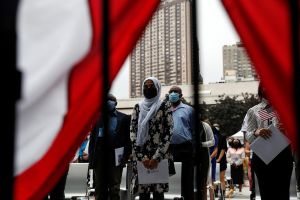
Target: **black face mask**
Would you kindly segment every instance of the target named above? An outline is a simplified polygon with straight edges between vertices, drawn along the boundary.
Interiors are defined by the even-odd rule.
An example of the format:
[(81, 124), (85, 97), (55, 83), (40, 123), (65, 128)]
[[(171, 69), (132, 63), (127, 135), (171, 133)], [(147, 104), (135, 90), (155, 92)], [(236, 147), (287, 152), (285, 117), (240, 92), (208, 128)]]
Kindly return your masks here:
[(237, 148), (241, 145), (238, 143), (233, 143), (232, 146), (233, 148)]
[(157, 95), (157, 91), (155, 87), (149, 87), (151, 88), (144, 89), (144, 96), (148, 99), (150, 99), (156, 96)]

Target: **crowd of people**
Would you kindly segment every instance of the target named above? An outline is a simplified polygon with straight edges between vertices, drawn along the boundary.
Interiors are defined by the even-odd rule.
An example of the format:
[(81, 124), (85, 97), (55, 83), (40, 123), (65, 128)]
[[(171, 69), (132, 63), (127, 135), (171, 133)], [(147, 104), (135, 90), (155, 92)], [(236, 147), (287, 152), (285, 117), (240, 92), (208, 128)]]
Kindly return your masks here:
[[(192, 106), (182, 101), (183, 95), (181, 88), (177, 86), (172, 86), (164, 100), (160, 100), (161, 92), (161, 83), (154, 77), (149, 77), (144, 80), (142, 87), (144, 99), (134, 106), (131, 116), (117, 111), (117, 98), (109, 93), (107, 104), (109, 112), (109, 123), (107, 127), (107, 136), (104, 135), (103, 127), (103, 121), (99, 119), (79, 148), (73, 162), (89, 162), (89, 168), (94, 169), (95, 183), (95, 200), (120, 200), (120, 187), (123, 169), (129, 161), (132, 165), (132, 175), (130, 179), (130, 191), (132, 195), (138, 195), (140, 200), (150, 200), (151, 193), (154, 200), (163, 200), (165, 192), (169, 191), (169, 183), (164, 181), (142, 182), (143, 177), (142, 169), (150, 171), (163, 167), (163, 162), (168, 163), (169, 177), (176, 173), (181, 173), (181, 190), (179, 199), (190, 200), (195, 199), (194, 186), (194, 177), (198, 178), (199, 190), (197, 195), (198, 199), (208, 199), (207, 188), (209, 188), (210, 199), (218, 198), (223, 200), (227, 197), (231, 197), (234, 191), (242, 192), (245, 179), (248, 179), (251, 193), (250, 200), (255, 200), (255, 185), (254, 174), (256, 175), (261, 198), (263, 200), (275, 199), (288, 200), (291, 174), (293, 167), (293, 160), (291, 148), (289, 145), (267, 165), (249, 146), (259, 137), (268, 140), (272, 135), (269, 126), (273, 123), (284, 135), (284, 129), (273, 109), (267, 100), (265, 91), (260, 85), (258, 91), (261, 103), (249, 109), (241, 126), (241, 130), (245, 136), (243, 140), (230, 136), (222, 135), (220, 124), (212, 123), (207, 119), (201, 119), (199, 131), (195, 132), (195, 112)], [(180, 172), (176, 172), (174, 168), (174, 162), (180, 162), (182, 167)], [(230, 166), (230, 180), (225, 175), (227, 166)], [(262, 117), (260, 112), (265, 110), (269, 115)], [(200, 144), (196, 140), (196, 133), (200, 136)], [(219, 170), (219, 177), (215, 177), (217, 169)], [(196, 151), (197, 145), (201, 146), (199, 152)], [(65, 176), (62, 183), (65, 184)], [(279, 193), (273, 191), (280, 191)]]

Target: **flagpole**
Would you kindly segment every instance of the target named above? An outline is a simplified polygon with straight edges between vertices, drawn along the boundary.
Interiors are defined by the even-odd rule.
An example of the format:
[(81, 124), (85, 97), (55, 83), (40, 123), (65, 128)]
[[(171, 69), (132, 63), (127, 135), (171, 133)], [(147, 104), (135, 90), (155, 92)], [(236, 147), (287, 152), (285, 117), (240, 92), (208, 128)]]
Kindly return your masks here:
[[(298, 151), (298, 153), (300, 149), (299, 147), (300, 143), (299, 142), (299, 129), (300, 127), (298, 126), (297, 125), (300, 124), (300, 108), (299, 104), (300, 100), (299, 92), (300, 88), (300, 68), (299, 70), (300, 62), (299, 57), (300, 53), (299, 48), (300, 43), (299, 36), (300, 32), (299, 31), (299, 5), (298, 0), (292, 0), (290, 1), (291, 11), (291, 20), (292, 38), (291, 42), (292, 46), (292, 58), (294, 69), (294, 91), (295, 97), (296, 117), (296, 131), (297, 129), (296, 137), (297, 141), (295, 144)], [(299, 161), (299, 152), (297, 155)]]
[(1, 62), (6, 63), (6, 67), (4, 75), (10, 77), (7, 82), (5, 87), (3, 83), (2, 95), (3, 93), (2, 100), (4, 99), (3, 107), (5, 108), (2, 114), (5, 118), (5, 122), (4, 131), (1, 137), (2, 141), (3, 141), (2, 145), (3, 152), (1, 158), (3, 164), (1, 168), (4, 170), (0, 174), (0, 199), (13, 199), (14, 177), (14, 151), (15, 131), (16, 103), (20, 96), (20, 75), (17, 69), (17, 40), (16, 27), (18, 0), (8, 0), (1, 3), (0, 11), (1, 19), (1, 43), (0, 47), (2, 51)]
[(200, 111), (199, 102), (199, 77), (200, 73), (199, 68), (200, 67), (199, 60), (199, 48), (197, 36), (197, 15), (196, 11), (197, 9), (196, 4), (196, 0), (191, 0), (191, 5), (192, 9), (191, 16), (191, 35), (192, 41), (191, 39), (192, 55), (192, 72), (194, 99), (194, 106), (195, 112), (194, 116), (195, 122), (196, 122), (194, 126), (195, 130), (196, 150), (195, 154), (196, 166), (196, 173), (195, 171), (196, 179), (196, 188), (197, 190), (196, 195), (196, 199), (202, 199), (200, 184), (200, 172), (200, 163), (198, 159), (202, 159), (200, 157), (200, 149), (202, 145), (201, 146), (200, 138), (202, 138), (200, 134), (204, 132), (200, 131), (203, 129), (202, 124), (200, 126), (200, 120), (199, 115)]
[[(102, 75), (103, 79), (102, 102), (102, 111), (103, 129), (104, 141), (105, 148), (104, 146), (105, 151), (107, 151), (108, 145), (106, 141), (108, 141), (108, 134), (109, 134), (108, 130), (109, 124), (108, 109), (107, 104), (109, 88), (109, 0), (102, 0), (102, 29), (103, 33), (102, 44)], [(107, 162), (107, 154), (109, 152), (104, 153), (104, 161), (102, 162)], [(109, 177), (103, 177), (103, 180), (107, 181)], [(104, 173), (104, 176), (107, 176), (107, 173)], [(105, 166), (108, 167), (108, 165)]]

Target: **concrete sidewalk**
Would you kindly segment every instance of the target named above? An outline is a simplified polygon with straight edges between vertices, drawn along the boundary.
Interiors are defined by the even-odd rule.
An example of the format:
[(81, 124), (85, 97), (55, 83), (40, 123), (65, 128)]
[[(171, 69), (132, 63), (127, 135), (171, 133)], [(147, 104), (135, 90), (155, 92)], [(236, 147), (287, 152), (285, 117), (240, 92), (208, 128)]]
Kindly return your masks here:
[[(235, 187), (235, 190), (233, 194), (230, 198), (224, 198), (227, 200), (227, 199), (230, 200), (228, 199), (237, 200), (244, 200), (248, 199), (249, 200), (250, 198), (251, 191), (250, 193), (249, 188), (249, 186), (243, 186), (242, 192), (239, 192), (237, 187), (236, 189)], [(297, 197), (291, 195), (290, 200), (297, 200)], [(256, 197), (256, 200), (261, 200), (260, 196), (258, 194)], [(226, 191), (226, 195), (228, 192), (228, 188)], [(215, 200), (218, 200), (218, 198), (215, 198)], [(208, 199), (209, 200), (209, 196)]]

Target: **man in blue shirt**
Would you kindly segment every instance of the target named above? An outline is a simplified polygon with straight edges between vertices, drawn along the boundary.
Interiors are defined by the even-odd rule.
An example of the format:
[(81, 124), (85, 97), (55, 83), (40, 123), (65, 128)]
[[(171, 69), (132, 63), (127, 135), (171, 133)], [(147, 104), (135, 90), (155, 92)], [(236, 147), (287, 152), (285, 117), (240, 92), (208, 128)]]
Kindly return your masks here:
[(174, 162), (182, 162), (181, 181), (181, 196), (183, 196), (185, 200), (192, 200), (194, 195), (194, 167), (193, 163), (194, 159), (194, 130), (193, 132), (194, 123), (193, 121), (194, 109), (190, 106), (181, 102), (182, 95), (182, 91), (180, 87), (176, 86), (172, 86), (169, 91), (169, 101), (171, 102), (172, 108), (174, 126), (173, 129), (173, 135), (171, 141), (170, 150), (173, 156)]
[(108, 137), (104, 140), (103, 133), (103, 124), (101, 120), (98, 121), (96, 125), (91, 134), (89, 148), (89, 158), (90, 168), (94, 169), (95, 175), (95, 199), (98, 200), (120, 200), (120, 187), (122, 175), (122, 171), (131, 153), (130, 128), (130, 116), (127, 115), (116, 110), (117, 100), (113, 95), (109, 94), (107, 104), (109, 112), (109, 124)]

